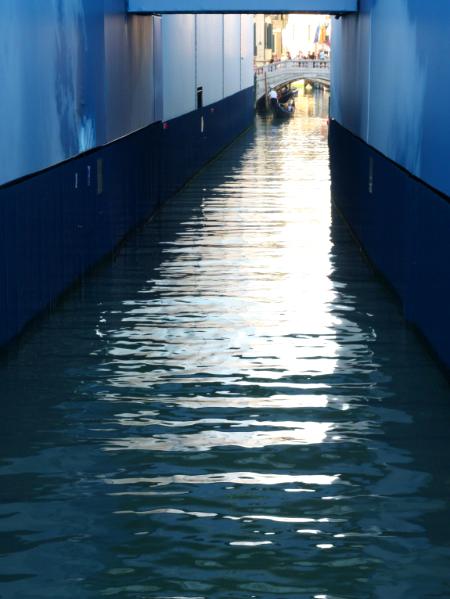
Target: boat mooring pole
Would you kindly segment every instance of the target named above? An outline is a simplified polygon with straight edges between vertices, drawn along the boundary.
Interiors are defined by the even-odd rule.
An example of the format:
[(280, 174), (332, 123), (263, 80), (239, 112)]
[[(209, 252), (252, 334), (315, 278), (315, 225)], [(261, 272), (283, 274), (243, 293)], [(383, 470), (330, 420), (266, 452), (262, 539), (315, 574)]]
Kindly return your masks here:
[(268, 88), (267, 81), (267, 72), (265, 72), (264, 76), (265, 94), (265, 102), (266, 110), (270, 109), (269, 108)]

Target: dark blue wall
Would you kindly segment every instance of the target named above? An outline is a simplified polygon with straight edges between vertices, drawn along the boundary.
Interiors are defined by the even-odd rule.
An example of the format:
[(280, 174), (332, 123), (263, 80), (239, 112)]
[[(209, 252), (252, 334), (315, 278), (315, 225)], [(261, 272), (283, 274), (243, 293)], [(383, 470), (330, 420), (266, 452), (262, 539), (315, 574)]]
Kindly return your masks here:
[[(0, 189), (0, 324), (0, 346), (14, 337), (33, 316), (43, 309), (90, 267), (114, 248), (129, 230), (152, 213), (160, 202), (171, 195), (202, 166), (253, 121), (253, 89), (249, 88), (215, 104), (168, 122), (166, 128), (160, 121), (102, 148)], [(199, 125), (202, 115), (204, 120), (203, 133)]]
[[(254, 116), (254, 90), (252, 86), (221, 101), (174, 119), (164, 125), (168, 127), (163, 129), (163, 145), (164, 151), (162, 165), (162, 179), (163, 195), (166, 199), (171, 195), (206, 162), (234, 139), (237, 134), (249, 126)], [(200, 124), (203, 117), (203, 132)]]
[(450, 312), (448, 305), (450, 294), (450, 265), (450, 198), (432, 189), (343, 128), (335, 121), (330, 121), (330, 145), (333, 200), (340, 209), (372, 261), (394, 288), (402, 302), (405, 316), (421, 330), (445, 365), (450, 368)]

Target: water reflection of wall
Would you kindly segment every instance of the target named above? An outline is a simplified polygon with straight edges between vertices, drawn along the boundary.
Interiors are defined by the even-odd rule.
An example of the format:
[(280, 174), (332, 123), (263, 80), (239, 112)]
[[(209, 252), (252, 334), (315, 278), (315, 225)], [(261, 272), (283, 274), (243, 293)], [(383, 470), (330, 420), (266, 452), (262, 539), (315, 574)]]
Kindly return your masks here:
[[(342, 327), (336, 327), (337, 339), (344, 339), (341, 332), (346, 328), (345, 342), (339, 343), (334, 380), (347, 404), (347, 420), (351, 423), (342, 439), (343, 443), (354, 440), (354, 451), (348, 451), (343, 480), (350, 485), (345, 492), (352, 497), (352, 518), (355, 529), (365, 531), (367, 542), (360, 543), (359, 556), (371, 556), (379, 542), (371, 534), (382, 535), (385, 530), (391, 531), (393, 545), (408, 547), (409, 557), (417, 544), (426, 549), (414, 563), (409, 561), (401, 573), (389, 566), (380, 568), (373, 563), (367, 568), (367, 583), (374, 588), (394, 589), (400, 583), (408, 587), (417, 568), (427, 570), (440, 561), (441, 552), (448, 554), (448, 525), (443, 533), (439, 533), (440, 523), (447, 521), (448, 506), (442, 500), (442, 480), (449, 466), (449, 454), (444, 446), (450, 413), (448, 398), (448, 381), (416, 332), (402, 317), (397, 298), (377, 275), (364, 255), (356, 249), (354, 238), (339, 212), (332, 210), (331, 232), (333, 270), (331, 278), (341, 299), (334, 312), (342, 318)], [(421, 578), (413, 583), (420, 586), (419, 595), (426, 596), (432, 587), (439, 595), (447, 582), (438, 573), (431, 583), (423, 583)], [(365, 440), (359, 447), (357, 439), (363, 432)]]

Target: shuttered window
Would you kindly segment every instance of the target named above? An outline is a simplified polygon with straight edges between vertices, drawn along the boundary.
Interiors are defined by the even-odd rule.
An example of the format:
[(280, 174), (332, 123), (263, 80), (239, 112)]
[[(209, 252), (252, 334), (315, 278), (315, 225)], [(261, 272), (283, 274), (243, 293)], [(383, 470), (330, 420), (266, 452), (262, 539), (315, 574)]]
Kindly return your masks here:
[(273, 30), (272, 24), (265, 23), (265, 48), (273, 50), (274, 49)]

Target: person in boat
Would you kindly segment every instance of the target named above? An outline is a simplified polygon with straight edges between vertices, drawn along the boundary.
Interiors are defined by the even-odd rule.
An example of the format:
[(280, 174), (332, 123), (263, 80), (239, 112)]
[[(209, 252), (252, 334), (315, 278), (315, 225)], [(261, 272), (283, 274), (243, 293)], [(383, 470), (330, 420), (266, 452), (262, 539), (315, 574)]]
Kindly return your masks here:
[(286, 86), (283, 86), (283, 87), (280, 92), (278, 99), (281, 104), (287, 103), (289, 100), (293, 95), (293, 91)]
[(272, 107), (278, 105), (278, 95), (275, 89), (273, 88), (271, 88), (269, 94), (270, 102)]

